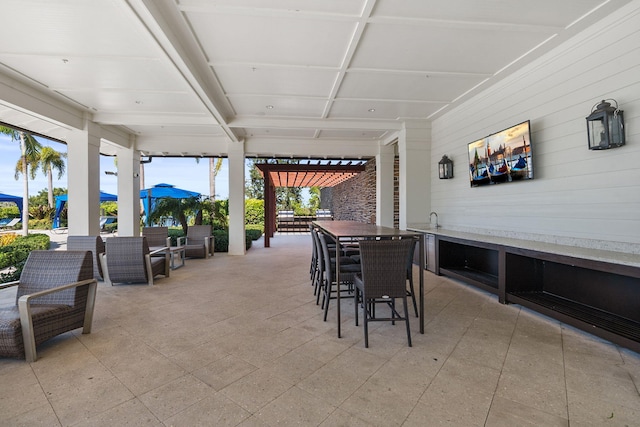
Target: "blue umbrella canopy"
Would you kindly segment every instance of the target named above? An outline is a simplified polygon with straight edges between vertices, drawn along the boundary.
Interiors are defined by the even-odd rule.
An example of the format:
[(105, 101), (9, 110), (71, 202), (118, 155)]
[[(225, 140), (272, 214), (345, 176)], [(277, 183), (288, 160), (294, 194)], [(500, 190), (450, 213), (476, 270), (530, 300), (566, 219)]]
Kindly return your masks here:
[(20, 214), (21, 219), (22, 217), (22, 210), (23, 198), (21, 197), (6, 194), (0, 193), (0, 202), (11, 202), (15, 203), (18, 207)]
[(177, 188), (171, 184), (161, 183), (150, 188), (141, 190), (140, 193), (140, 198), (147, 200), (143, 204), (144, 211), (146, 218), (146, 223), (148, 227), (150, 224), (150, 216), (148, 213), (154, 210), (157, 199), (167, 198), (182, 199), (195, 198), (193, 197), (199, 198), (201, 194), (196, 192)]
[(140, 198), (146, 198), (151, 197), (152, 199), (163, 198), (170, 198), (183, 199), (195, 197), (200, 197), (200, 193), (195, 192), (181, 189), (169, 184), (162, 183), (154, 186), (150, 188), (141, 190), (140, 193)]
[[(56, 196), (56, 208), (52, 226), (54, 229), (60, 227), (60, 214), (68, 200), (68, 194), (64, 194)], [(100, 191), (100, 202), (107, 201), (117, 201), (117, 195), (107, 193)]]

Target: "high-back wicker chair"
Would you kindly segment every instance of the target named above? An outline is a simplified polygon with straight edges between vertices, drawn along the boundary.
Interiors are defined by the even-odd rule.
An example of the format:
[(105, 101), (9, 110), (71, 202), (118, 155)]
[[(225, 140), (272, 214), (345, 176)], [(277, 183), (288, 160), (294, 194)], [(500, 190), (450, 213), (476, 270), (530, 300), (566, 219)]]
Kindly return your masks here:
[(171, 239), (168, 235), (168, 227), (143, 227), (142, 232), (142, 236), (146, 237), (149, 247), (171, 247)]
[(178, 246), (185, 246), (185, 256), (193, 258), (206, 258), (214, 255), (214, 237), (211, 230), (211, 225), (195, 225), (187, 227), (187, 236), (178, 238)]
[(317, 235), (321, 250), (321, 261), (324, 266), (320, 272), (321, 276), (322, 307), (324, 310), (324, 321), (327, 320), (329, 305), (331, 300), (336, 298), (336, 286), (341, 286), (340, 291), (345, 293), (340, 298), (347, 297), (347, 293), (352, 292), (353, 281), (356, 273), (360, 272), (360, 264), (355, 263), (348, 257), (344, 256), (340, 257), (340, 272), (339, 279), (340, 283), (337, 282), (336, 267), (336, 258), (331, 256), (327, 241), (327, 237), (324, 233), (317, 231)]
[(36, 346), (53, 337), (78, 328), (83, 328), (82, 334), (89, 334), (91, 330), (97, 283), (94, 277), (92, 254), (88, 251), (32, 251), (24, 266), (20, 280), (0, 285), (0, 289), (17, 285), (16, 305), (0, 307), (0, 356), (19, 358), (24, 357), (29, 362), (37, 361)]
[[(407, 278), (407, 260), (414, 245), (413, 239), (397, 239), (393, 240), (364, 240), (360, 242), (361, 270), (361, 275), (357, 275), (354, 282), (356, 295), (355, 304), (355, 315), (356, 327), (358, 323), (358, 302), (362, 301), (364, 317), (364, 327), (365, 347), (368, 347), (368, 321), (379, 321), (405, 321), (408, 344), (411, 348), (411, 338), (408, 311), (406, 282)], [(391, 311), (391, 317), (376, 317), (375, 305), (381, 303), (387, 304)], [(400, 315), (395, 306), (396, 299), (403, 300), (404, 315)]]
[(102, 269), (100, 261), (100, 254), (105, 252), (105, 247), (104, 242), (100, 236), (74, 236), (68, 236), (67, 241), (67, 250), (91, 251), (92, 253), (94, 276), (97, 280), (103, 280)]
[(153, 286), (155, 275), (163, 275), (169, 278), (170, 258), (170, 252), (164, 248), (151, 253), (145, 236), (134, 237), (111, 237), (106, 239), (105, 246), (105, 253), (102, 254), (101, 259), (105, 282), (109, 284), (118, 283), (146, 283)]

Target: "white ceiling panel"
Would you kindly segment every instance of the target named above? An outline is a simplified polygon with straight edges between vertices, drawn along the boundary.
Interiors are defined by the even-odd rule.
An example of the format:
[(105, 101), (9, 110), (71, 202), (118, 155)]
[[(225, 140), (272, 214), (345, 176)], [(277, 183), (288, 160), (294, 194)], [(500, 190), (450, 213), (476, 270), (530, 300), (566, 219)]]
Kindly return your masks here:
[(389, 133), (385, 131), (357, 130), (322, 130), (320, 134), (320, 139), (329, 139), (352, 140), (379, 140), (385, 137)]
[(68, 89), (97, 88), (109, 90), (114, 89), (127, 89), (139, 91), (151, 90), (181, 91), (186, 92), (190, 89), (174, 70), (169, 69), (165, 61), (153, 58), (136, 58), (128, 59), (109, 57), (68, 57), (63, 58), (50, 56), (45, 57), (33, 55), (10, 55), (0, 54), (0, 61), (14, 69), (34, 69), (30, 77), (45, 84), (53, 90)]
[(170, 125), (154, 126), (136, 125), (132, 126), (126, 126), (136, 133), (141, 135), (145, 135), (180, 136), (213, 136), (215, 137), (222, 136), (225, 134), (219, 126), (206, 126), (196, 125), (182, 126)]
[(227, 94), (289, 95), (316, 96), (326, 96), (331, 90), (338, 76), (338, 70), (319, 68), (295, 67), (281, 67), (259, 66), (253, 67), (245, 64), (241, 65), (234, 64), (232, 65), (220, 65), (215, 67), (215, 71), (224, 89)]
[(325, 99), (300, 98), (290, 97), (260, 96), (229, 96), (230, 100), (239, 116), (293, 117), (312, 118), (321, 118), (327, 103)]
[(19, 123), (22, 128), (27, 129), (35, 133), (46, 135), (51, 138), (65, 141), (69, 134), (69, 129), (63, 127), (58, 124), (13, 108), (0, 104), (0, 122), (17, 125)]
[(271, 0), (267, 1), (263, 0), (180, 0), (179, 3), (181, 8), (185, 10), (212, 10), (224, 8), (234, 10), (247, 9), (255, 11), (258, 10), (264, 11), (275, 10), (292, 12), (297, 13), (307, 13), (311, 12), (316, 13), (354, 15), (359, 15), (364, 7), (365, 0)]
[(246, 131), (246, 135), (249, 137), (261, 137), (284, 138), (282, 137), (291, 138), (313, 138), (315, 134), (315, 130), (311, 129), (295, 129), (277, 128), (273, 129), (247, 128)]
[(46, 0), (3, 0), (1, 4), (4, 18), (0, 30), (0, 51), (15, 53), (35, 53), (39, 55), (57, 55), (92, 56), (99, 55), (122, 56), (138, 56), (147, 57), (151, 52), (160, 53), (150, 36), (128, 10), (126, 3), (117, 1), (97, 1), (57, 0), (53, 2)]
[(354, 119), (383, 119), (394, 120), (400, 118), (425, 118), (429, 116), (445, 105), (445, 103), (427, 102), (417, 102), (385, 101), (377, 100), (373, 101), (359, 100), (341, 100), (339, 99), (334, 101), (330, 111), (329, 118)]
[(272, 64), (339, 67), (342, 63), (355, 28), (354, 22), (320, 20), (271, 17), (210, 14), (202, 13), (186, 13), (189, 21), (197, 34), (206, 56), (213, 65), (220, 63), (237, 62), (254, 65)]
[(377, 0), (373, 15), (375, 17), (398, 17), (420, 19), (493, 23), (508, 23), (516, 25), (533, 25), (563, 27), (577, 19), (604, 2), (600, 0), (544, 0), (530, 1), (494, 0), (471, 1), (462, 3), (455, 1), (414, 0)]
[(87, 90), (67, 90), (60, 92), (65, 95), (91, 108), (105, 113), (112, 112), (116, 112), (124, 114), (136, 114), (143, 112), (158, 114), (172, 112), (176, 112), (181, 114), (192, 113), (197, 114), (204, 113), (202, 106), (188, 93), (184, 92), (156, 92), (134, 91), (105, 90), (98, 92)]
[(410, 100), (421, 101), (426, 99), (444, 102), (450, 102), (463, 91), (478, 84), (486, 79), (489, 75), (467, 74), (408, 73), (380, 72), (368, 72), (359, 70), (348, 72), (337, 95), (338, 99), (343, 98), (356, 98), (365, 94), (369, 99), (404, 100)]
[(494, 73), (546, 39), (550, 34), (537, 31), (516, 31), (507, 27), (500, 30), (467, 28), (463, 26), (373, 24), (368, 26), (351, 66), (357, 68), (362, 68), (465, 73)]

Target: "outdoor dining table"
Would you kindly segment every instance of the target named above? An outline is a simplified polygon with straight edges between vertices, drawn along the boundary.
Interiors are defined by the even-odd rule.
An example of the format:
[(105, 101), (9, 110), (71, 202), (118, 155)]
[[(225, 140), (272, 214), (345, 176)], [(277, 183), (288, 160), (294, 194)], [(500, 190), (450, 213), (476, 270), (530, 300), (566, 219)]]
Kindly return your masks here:
[[(419, 311), (420, 333), (424, 335), (424, 283), (425, 255), (424, 240), (421, 233), (353, 221), (335, 220), (319, 220), (312, 223), (329, 236), (333, 237), (336, 243), (336, 283), (340, 284), (340, 257), (341, 245), (362, 239), (391, 238), (414, 238), (418, 240), (420, 266), (419, 293)], [(336, 289), (337, 331), (338, 337), (341, 337), (340, 285)]]

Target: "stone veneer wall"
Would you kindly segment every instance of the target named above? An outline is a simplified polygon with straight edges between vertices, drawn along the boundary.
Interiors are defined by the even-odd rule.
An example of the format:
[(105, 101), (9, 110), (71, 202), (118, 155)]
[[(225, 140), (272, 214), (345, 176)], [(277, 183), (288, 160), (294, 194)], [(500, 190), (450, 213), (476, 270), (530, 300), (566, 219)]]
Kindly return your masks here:
[[(321, 188), (321, 209), (330, 209), (333, 213), (335, 220), (350, 220), (372, 224), (376, 224), (376, 163), (374, 158), (366, 163), (365, 170), (356, 176), (334, 187)], [(398, 159), (396, 158), (394, 169), (394, 225), (397, 229), (399, 222), (399, 198)]]

